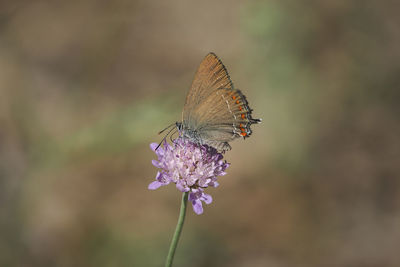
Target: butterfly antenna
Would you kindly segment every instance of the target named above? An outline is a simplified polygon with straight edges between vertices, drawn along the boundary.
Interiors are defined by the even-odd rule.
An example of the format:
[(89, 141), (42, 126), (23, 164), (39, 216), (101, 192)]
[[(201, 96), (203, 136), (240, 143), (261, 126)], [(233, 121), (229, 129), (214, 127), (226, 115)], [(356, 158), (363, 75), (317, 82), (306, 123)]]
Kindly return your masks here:
[[(165, 140), (170, 133), (174, 130), (175, 130), (175, 128), (171, 128), (168, 132), (163, 138), (156, 148), (155, 150), (157, 150)], [(169, 128), (173, 125), (175, 124), (172, 124), (166, 128), (159, 133), (160, 134), (165, 131), (165, 130)]]
[(158, 133), (160, 135), (161, 134), (172, 126), (176, 124), (177, 123), (173, 123), (171, 124), (162, 130)]

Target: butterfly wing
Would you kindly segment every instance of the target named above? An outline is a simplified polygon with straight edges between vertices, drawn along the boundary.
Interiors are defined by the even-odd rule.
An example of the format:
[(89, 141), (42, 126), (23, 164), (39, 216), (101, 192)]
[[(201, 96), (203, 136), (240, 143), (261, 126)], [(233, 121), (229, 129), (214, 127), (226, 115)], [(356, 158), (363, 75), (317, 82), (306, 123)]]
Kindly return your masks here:
[(200, 65), (196, 73), (194, 78), (190, 89), (187, 95), (182, 115), (182, 120), (188, 122), (193, 119), (192, 114), (201, 103), (216, 90), (224, 88), (227, 89), (233, 89), (233, 85), (231, 81), (227, 71), (225, 67), (217, 56), (213, 53), (209, 53), (203, 60)]
[(199, 142), (207, 144), (223, 151), (230, 149), (229, 142), (239, 137), (248, 137), (251, 133), (250, 125), (261, 121), (251, 117), (251, 110), (245, 97), (240, 90), (234, 89), (228, 73), (221, 61), (214, 53), (209, 53), (201, 63), (193, 81), (192, 86), (187, 96), (183, 112), (183, 128), (187, 136), (194, 139)]

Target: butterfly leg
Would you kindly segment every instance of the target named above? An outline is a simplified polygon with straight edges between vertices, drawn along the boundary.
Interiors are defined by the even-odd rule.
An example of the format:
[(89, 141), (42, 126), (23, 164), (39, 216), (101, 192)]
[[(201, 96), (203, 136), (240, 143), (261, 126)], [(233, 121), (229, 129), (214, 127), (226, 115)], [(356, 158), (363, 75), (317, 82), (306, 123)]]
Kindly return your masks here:
[(225, 142), (220, 145), (222, 146), (221, 150), (224, 152), (231, 150), (231, 146), (226, 142)]

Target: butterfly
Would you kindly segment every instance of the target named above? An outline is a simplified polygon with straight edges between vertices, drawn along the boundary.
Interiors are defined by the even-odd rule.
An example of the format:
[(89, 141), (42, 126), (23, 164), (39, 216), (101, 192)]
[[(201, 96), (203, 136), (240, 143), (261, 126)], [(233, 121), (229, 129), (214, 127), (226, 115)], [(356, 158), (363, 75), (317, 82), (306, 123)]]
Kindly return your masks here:
[[(252, 134), (251, 125), (261, 122), (261, 119), (256, 119), (252, 118), (252, 110), (249, 106), (245, 96), (240, 90), (235, 89), (226, 68), (218, 57), (214, 53), (210, 52), (202, 61), (195, 75), (190, 89), (187, 95), (182, 114), (182, 121), (174, 123), (181, 136), (193, 142), (201, 145), (205, 144), (214, 148), (221, 153), (231, 149), (230, 142), (238, 138), (247, 138)], [(161, 132), (169, 128), (171, 125)]]

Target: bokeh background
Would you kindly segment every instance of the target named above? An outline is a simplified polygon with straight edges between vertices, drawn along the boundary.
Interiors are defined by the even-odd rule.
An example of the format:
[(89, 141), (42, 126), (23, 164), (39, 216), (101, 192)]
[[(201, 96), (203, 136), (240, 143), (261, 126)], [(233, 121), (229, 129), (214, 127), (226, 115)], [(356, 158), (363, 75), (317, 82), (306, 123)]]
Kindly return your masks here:
[(348, 266), (352, 267), (400, 266), (400, 107), (400, 28), (399, 5), (394, 1), (335, 1), (325, 0), (277, 1), (146, 1), (142, 0), (18, 1), (0, 1), (0, 266), (162, 266), (176, 223), (181, 195), (173, 185), (152, 191), (146, 189), (157, 173), (150, 161), (156, 157), (149, 147), (149, 143), (161, 141), (157, 132), (172, 122), (179, 120), (185, 97), (200, 61), (210, 50), (219, 55), (228, 69), (235, 85), (246, 93), (256, 117), (263, 117), (263, 123), (255, 126), (252, 138), (232, 143), (233, 149), (225, 155), (231, 165), (226, 176), (220, 178), (220, 188), (208, 190), (215, 200), (200, 217), (195, 215), (190, 207), (174, 266)]

